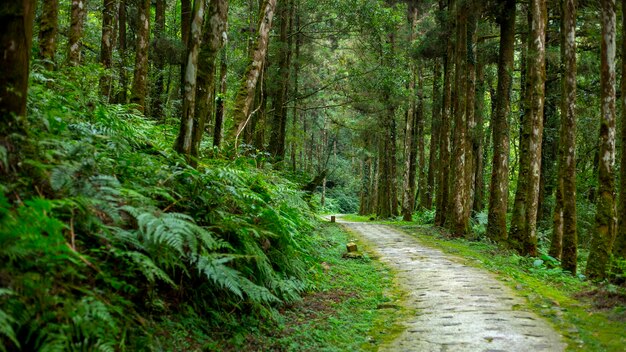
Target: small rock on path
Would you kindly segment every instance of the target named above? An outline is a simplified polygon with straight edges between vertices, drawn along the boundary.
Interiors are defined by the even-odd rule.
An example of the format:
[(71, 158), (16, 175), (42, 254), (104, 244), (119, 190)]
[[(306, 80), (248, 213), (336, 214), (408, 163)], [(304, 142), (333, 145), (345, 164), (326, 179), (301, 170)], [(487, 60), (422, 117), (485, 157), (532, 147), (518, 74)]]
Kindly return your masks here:
[(526, 301), (486, 271), (458, 263), (450, 256), (436, 249), (423, 246), (415, 238), (387, 226), (374, 224), (345, 222), (338, 219), (345, 226), (364, 237), (379, 255), (381, 260), (397, 272), (397, 282), (409, 293), (405, 303), (418, 314), (404, 323), (405, 329), (398, 338), (380, 349), (388, 351), (418, 351), (422, 352), (437, 351), (564, 351), (565, 344), (559, 334), (542, 318), (531, 312), (519, 310)]

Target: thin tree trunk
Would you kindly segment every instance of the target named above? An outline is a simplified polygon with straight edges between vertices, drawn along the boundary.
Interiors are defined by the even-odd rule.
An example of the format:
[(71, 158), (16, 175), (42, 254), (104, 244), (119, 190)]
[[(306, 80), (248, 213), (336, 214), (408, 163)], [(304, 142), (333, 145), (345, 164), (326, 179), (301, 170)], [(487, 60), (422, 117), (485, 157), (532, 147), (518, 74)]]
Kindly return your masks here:
[(477, 57), (476, 53), (477, 37), (477, 23), (479, 10), (476, 6), (481, 6), (477, 3), (468, 8), (467, 37), (467, 44), (466, 73), (467, 77), (466, 96), (466, 134), (465, 155), (465, 183), (466, 194), (465, 194), (463, 215), (468, 219), (467, 226), (469, 230), (469, 217), (470, 218), (475, 195), (476, 171), (477, 165), (476, 163), (475, 146), (480, 144), (481, 140), (476, 141), (476, 128), (477, 124), (475, 115), (476, 109), (475, 105), (476, 97), (476, 65)]
[[(188, 46), (187, 62), (185, 66), (187, 71), (185, 75), (185, 94), (183, 102), (182, 116), (179, 133), (175, 145), (175, 150), (184, 155), (190, 158), (192, 149), (192, 136), (195, 120), (196, 85), (198, 58), (202, 34), (202, 25), (204, 17), (205, 7), (205, 1), (201, 0), (196, 0), (194, 4), (189, 45)], [(191, 158), (192, 165), (195, 165), (195, 161)]]
[(227, 90), (227, 61), (226, 52), (224, 49), (221, 56), (220, 75), (220, 93), (217, 98), (216, 107), (216, 111), (214, 131), (213, 142), (214, 147), (219, 148), (221, 143), (224, 117), (224, 101)]
[(458, 7), (456, 13), (456, 49), (455, 91), (459, 92), (456, 96), (453, 135), (453, 153), (451, 159), (450, 173), (455, 176), (450, 178), (449, 185), (450, 189), (448, 211), (446, 218), (445, 227), (450, 231), (451, 235), (456, 237), (463, 236), (468, 232), (469, 220), (465, 215), (465, 210), (467, 198), (467, 170), (466, 166), (467, 156), (466, 140), (467, 136), (467, 113), (466, 106), (467, 98), (466, 94), (468, 81), (467, 76), (467, 39), (468, 9), (466, 4), (462, 3)]
[(300, 32), (299, 0), (295, 0), (296, 2), (293, 8), (294, 15), (291, 16), (295, 18), (295, 48), (294, 71), (294, 86), (293, 97), (294, 95), (292, 118), (292, 130), (291, 153), (292, 171), (296, 172), (296, 158), (298, 142), (298, 132), (297, 123), (299, 119), (298, 116), (298, 104), (299, 100), (298, 96), (299, 92), (299, 83), (300, 61), (300, 53), (302, 42), (302, 36)]
[[(621, 126), (621, 148), (620, 177), (618, 222), (618, 226), (614, 248), (614, 255), (619, 258), (626, 259), (626, 74), (626, 59), (626, 40), (622, 40), (622, 65), (621, 92), (621, 115), (622, 119)], [(626, 18), (626, 4), (622, 0), (622, 19)], [(622, 38), (626, 38), (626, 25), (622, 25)]]
[(150, 24), (150, 0), (141, 0), (139, 10), (139, 24), (137, 29), (136, 54), (135, 61), (133, 82), (131, 90), (131, 103), (137, 104), (139, 110), (144, 112), (145, 108), (145, 101), (147, 93), (147, 80), (149, 61), (148, 63), (149, 46)]
[(593, 235), (586, 270), (587, 277), (594, 279), (601, 279), (606, 277), (607, 266), (615, 233), (616, 212), (615, 207), (615, 179), (614, 181), (616, 124), (615, 117), (615, 101), (616, 97), (615, 86), (616, 74), (615, 70), (616, 30), (615, 0), (601, 0), (602, 40), (601, 45), (601, 122), (600, 126), (599, 161), (598, 194), (596, 209), (596, 218), (595, 231)]
[(522, 153), (520, 157), (520, 171), (518, 179), (518, 186), (509, 237), (510, 246), (523, 255), (537, 256), (537, 245), (536, 226), (539, 182), (541, 167), (541, 143), (543, 131), (543, 120), (545, 72), (545, 34), (547, 19), (546, 0), (531, 0), (531, 14), (532, 20), (531, 33), (529, 37), (527, 74), (529, 79), (527, 95), (529, 114), (524, 117), (523, 132), (526, 143), (522, 145)]
[(199, 154), (199, 150), (206, 123), (214, 115), (215, 109), (215, 90), (216, 60), (219, 50), (223, 47), (227, 31), (228, 0), (215, 0), (211, 1), (207, 9), (207, 17), (204, 25), (203, 32), (202, 43), (200, 49), (197, 68), (197, 82), (196, 95), (197, 99), (195, 107), (191, 155), (196, 158)]
[(415, 111), (415, 132), (413, 137), (414, 139), (412, 145), (416, 146), (416, 148), (412, 148), (417, 151), (417, 166), (416, 168), (418, 172), (418, 193), (419, 205), (422, 209), (426, 208), (427, 189), (425, 145), (425, 128), (424, 95), (423, 76), (422, 67), (420, 66), (417, 70), (417, 103)]
[[(446, 53), (444, 60), (444, 77), (442, 111), (440, 138), (440, 167), (438, 187), (436, 201), (436, 209), (435, 224), (438, 226), (444, 226), (449, 205), (448, 198), (449, 194), (450, 154), (451, 121), (452, 107), (452, 76), (454, 68), (454, 46), (449, 34), (448, 39)], [(448, 7), (448, 14), (454, 14), (454, 0), (450, 0)], [(454, 33), (454, 21), (449, 21), (448, 26), (450, 33)], [(443, 9), (443, 1), (440, 1), (440, 8)]]
[(128, 81), (126, 71), (127, 54), (126, 47), (126, 23), (127, 21), (126, 0), (120, 0), (118, 20), (119, 31), (118, 34), (119, 36), (118, 49), (120, 57), (119, 65), (120, 91), (118, 95), (115, 99), (117, 103), (123, 104), (127, 104)]
[(45, 67), (49, 70), (54, 69), (57, 38), (58, 26), (59, 0), (45, 0), (43, 3), (42, 13), (39, 22), (39, 58), (45, 61)]
[(265, 62), (269, 39), (269, 34), (276, 5), (276, 0), (264, 0), (262, 7), (262, 14), (259, 20), (257, 43), (251, 57), (249, 59), (249, 66), (244, 76), (239, 89), (235, 98), (233, 117), (234, 122), (233, 127), (230, 133), (231, 137), (235, 142), (245, 127), (250, 114), (250, 109), (254, 98), (254, 94), (260, 74), (263, 68)]
[(185, 88), (185, 79), (187, 59), (186, 54), (188, 53), (188, 49), (189, 39), (191, 31), (192, 13), (192, 0), (181, 0), (181, 41), (184, 49), (181, 60), (180, 79), (180, 91), (181, 99), (185, 94), (184, 90)]
[(485, 139), (484, 126), (484, 98), (485, 92), (484, 69), (484, 62), (478, 61), (476, 69), (476, 97), (474, 105), (475, 127), (472, 133), (472, 145), (474, 161), (474, 194), (472, 206), (473, 212), (478, 213), (482, 212), (484, 208), (484, 149), (483, 140)]
[(68, 60), (69, 64), (75, 66), (80, 64), (82, 60), (82, 43), (81, 43), (84, 27), (84, 20), (86, 16), (86, 0), (72, 0), (71, 4), (70, 19), (70, 23), (68, 43), (69, 48), (68, 51)]
[(101, 42), (100, 61), (105, 71), (100, 79), (100, 94), (108, 103), (112, 89), (112, 75), (111, 73), (113, 54), (115, 23), (115, 17), (118, 11), (117, 8), (117, 0), (104, 0), (102, 18), (102, 33)]
[(151, 116), (158, 120), (163, 120), (163, 105), (165, 66), (166, 61), (162, 56), (160, 50), (166, 37), (165, 29), (166, 13), (166, 0), (156, 0), (155, 13), (155, 24), (154, 28), (156, 46), (155, 44), (155, 56), (154, 60), (155, 78), (154, 88), (152, 96)]
[(441, 65), (439, 57), (434, 59), (433, 76), (432, 111), (431, 124), (431, 136), (429, 156), (428, 177), (427, 175), (428, 180), (425, 207), (427, 209), (431, 209), (433, 204), (433, 198), (435, 191), (435, 181), (438, 177), (438, 169), (437, 165), (439, 161), (437, 159), (439, 148), (441, 117)]
[(33, 34), (33, 27), (36, 4), (35, 0), (27, 0), (17, 1), (13, 0), (0, 3), (1, 8), (0, 15), (0, 44), (3, 53), (0, 57), (0, 83), (0, 138), (0, 148), (6, 155), (6, 164), (0, 161), (0, 176), (16, 174), (20, 165), (19, 151), (24, 149), (24, 137), (27, 133), (26, 124), (26, 105), (27, 99), (30, 53)]

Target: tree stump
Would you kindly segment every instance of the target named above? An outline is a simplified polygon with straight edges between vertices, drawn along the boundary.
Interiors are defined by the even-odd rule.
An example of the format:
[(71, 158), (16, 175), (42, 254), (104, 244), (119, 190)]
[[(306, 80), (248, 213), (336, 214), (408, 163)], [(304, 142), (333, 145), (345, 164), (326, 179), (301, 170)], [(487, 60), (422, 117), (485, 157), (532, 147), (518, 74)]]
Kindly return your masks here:
[(357, 252), (357, 245), (353, 242), (351, 242), (346, 245), (347, 252)]
[(336, 222), (336, 218), (334, 215), (330, 217), (330, 221), (331, 223), (335, 223)]

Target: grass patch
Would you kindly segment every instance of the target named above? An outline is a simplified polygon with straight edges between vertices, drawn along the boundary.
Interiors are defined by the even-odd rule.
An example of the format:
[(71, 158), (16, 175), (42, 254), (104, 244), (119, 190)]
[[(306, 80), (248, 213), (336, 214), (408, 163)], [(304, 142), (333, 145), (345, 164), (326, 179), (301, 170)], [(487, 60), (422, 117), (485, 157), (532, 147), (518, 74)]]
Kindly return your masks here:
[(390, 270), (364, 253), (361, 259), (343, 259), (346, 242), (357, 240), (360, 249), (366, 248), (366, 244), (359, 241), (336, 224), (323, 223), (313, 236), (315, 263), (309, 270), (309, 278), (312, 290), (303, 296), (301, 301), (278, 307), (273, 316), (266, 319), (245, 321), (237, 327), (237, 331), (218, 343), (221, 349), (227, 351), (247, 350), (262, 351), (334, 351), (377, 350), (381, 344), (395, 337), (401, 330), (398, 324), (405, 309), (397, 303), (403, 294), (394, 287)]
[[(419, 239), (422, 244), (440, 249), (445, 252), (457, 256), (463, 263), (491, 271), (522, 295), (528, 298), (528, 307), (553, 323), (565, 338), (568, 345), (567, 351), (623, 351), (626, 344), (626, 309), (623, 288), (610, 285), (597, 286), (592, 283), (565, 273), (551, 263), (540, 259), (520, 256), (511, 251), (502, 249), (494, 244), (483, 241), (471, 241), (464, 239), (453, 239), (447, 238), (444, 231), (430, 226), (420, 226), (416, 222), (408, 223), (397, 221), (379, 222), (392, 225)], [(606, 304), (607, 300), (613, 304)]]

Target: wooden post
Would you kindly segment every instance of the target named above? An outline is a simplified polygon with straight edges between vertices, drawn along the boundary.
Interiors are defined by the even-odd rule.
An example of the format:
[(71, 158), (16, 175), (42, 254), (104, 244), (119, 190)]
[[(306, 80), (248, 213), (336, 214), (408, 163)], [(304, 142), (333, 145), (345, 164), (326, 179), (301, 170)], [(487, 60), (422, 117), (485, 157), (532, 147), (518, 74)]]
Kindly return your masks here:
[(330, 219), (331, 224), (332, 223), (335, 223), (336, 222), (336, 218), (333, 214)]

